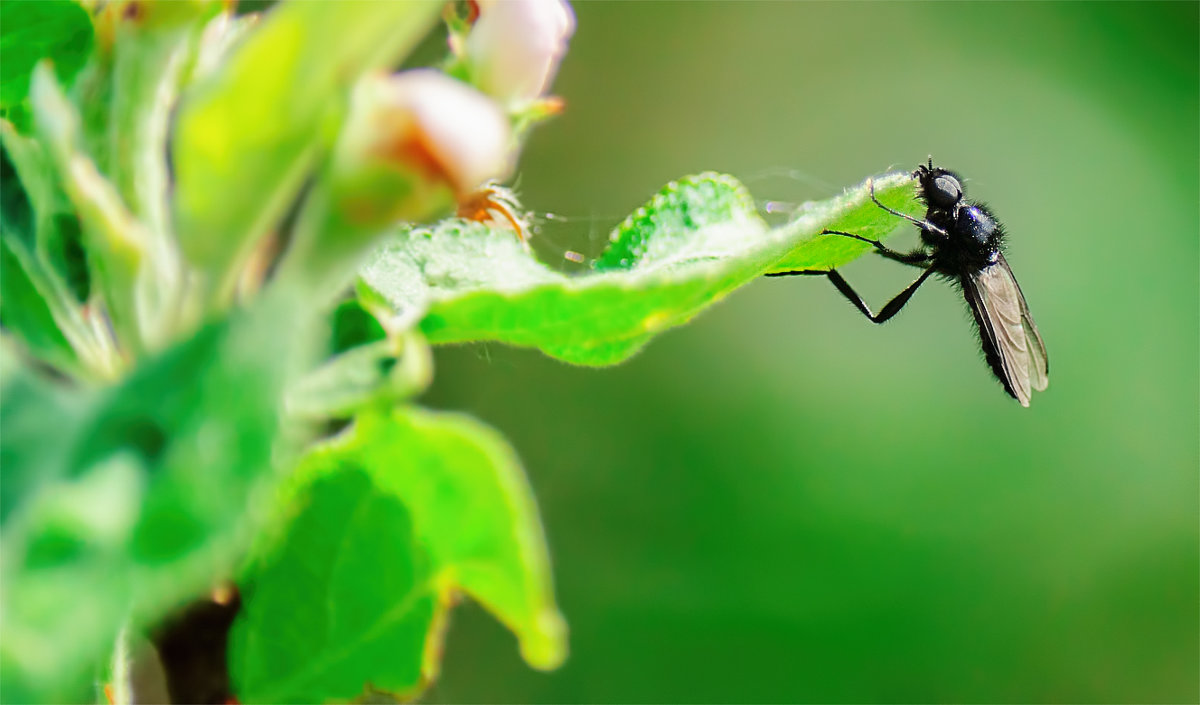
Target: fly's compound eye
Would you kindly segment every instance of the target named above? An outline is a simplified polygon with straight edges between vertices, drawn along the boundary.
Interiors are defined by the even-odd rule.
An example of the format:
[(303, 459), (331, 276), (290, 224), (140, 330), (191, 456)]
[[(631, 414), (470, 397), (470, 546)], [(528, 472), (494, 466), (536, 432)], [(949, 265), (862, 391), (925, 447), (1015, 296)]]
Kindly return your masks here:
[(947, 174), (941, 174), (933, 178), (925, 194), (931, 206), (945, 208), (953, 206), (962, 198), (963, 190), (960, 182), (954, 176)]

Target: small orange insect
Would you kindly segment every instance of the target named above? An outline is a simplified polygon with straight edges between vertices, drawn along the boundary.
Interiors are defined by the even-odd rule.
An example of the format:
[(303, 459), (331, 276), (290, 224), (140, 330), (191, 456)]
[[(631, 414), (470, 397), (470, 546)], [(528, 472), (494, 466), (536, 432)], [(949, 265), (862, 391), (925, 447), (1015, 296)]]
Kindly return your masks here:
[(502, 226), (506, 224), (512, 228), (522, 243), (526, 245), (531, 234), (530, 215), (523, 210), (514, 191), (493, 181), (489, 181), (459, 202), (456, 215), (461, 218), (487, 224)]

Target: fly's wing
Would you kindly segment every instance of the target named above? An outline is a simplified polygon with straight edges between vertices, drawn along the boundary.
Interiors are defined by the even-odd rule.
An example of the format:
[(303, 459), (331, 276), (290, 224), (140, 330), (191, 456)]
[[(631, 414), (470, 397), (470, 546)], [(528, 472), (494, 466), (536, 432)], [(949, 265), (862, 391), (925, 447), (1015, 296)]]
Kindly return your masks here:
[(1044, 390), (1048, 383), (1048, 362), (1044, 346), (1020, 289), (1005, 259), (1000, 255), (996, 262), (980, 271), (962, 277), (963, 289), (977, 324), (985, 356), (995, 375), (1002, 383), (1008, 393), (1024, 406), (1029, 406), (1032, 390)]
[[(1022, 322), (1028, 339), (1031, 358), (1031, 383), (1033, 390), (1044, 391), (1048, 385), (1048, 358), (1044, 342), (1038, 330), (1023, 294), (1014, 277), (1013, 282), (1017, 287), (1022, 313)], [(1007, 263), (1001, 254), (1000, 261), (1007, 269)], [(1011, 278), (1011, 269), (1008, 274)]]

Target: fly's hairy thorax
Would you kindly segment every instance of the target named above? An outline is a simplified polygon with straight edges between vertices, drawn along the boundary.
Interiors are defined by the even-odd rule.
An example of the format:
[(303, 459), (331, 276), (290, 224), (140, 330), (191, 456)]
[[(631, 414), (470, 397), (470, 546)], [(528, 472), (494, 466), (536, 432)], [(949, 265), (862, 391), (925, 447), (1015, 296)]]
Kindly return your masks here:
[(999, 223), (984, 205), (964, 201), (948, 209), (929, 208), (925, 219), (944, 232), (921, 228), (921, 240), (934, 254), (933, 266), (942, 273), (957, 275), (981, 270), (995, 263), (1002, 249), (1004, 235)]

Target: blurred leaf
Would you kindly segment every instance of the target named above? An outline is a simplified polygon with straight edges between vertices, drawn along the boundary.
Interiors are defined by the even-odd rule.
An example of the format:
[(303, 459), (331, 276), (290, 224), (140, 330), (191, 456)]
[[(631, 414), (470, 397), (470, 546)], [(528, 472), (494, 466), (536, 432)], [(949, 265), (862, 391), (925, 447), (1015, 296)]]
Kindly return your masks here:
[[(32, 702), (49, 699), (45, 694), (39, 698), (35, 676), (23, 668), (9, 652), (10, 640), (18, 638), (12, 624), (20, 620), (11, 609), (9, 548), (12, 529), (9, 522), (16, 508), (23, 506), (45, 485), (54, 482), (65, 470), (70, 447), (82, 419), (88, 410), (88, 398), (51, 384), (22, 364), (20, 354), (10, 346), (8, 337), (0, 337), (0, 401), (0, 468), (3, 472), (3, 490), (0, 494), (0, 544), (3, 548), (0, 601), (4, 617), (0, 624), (0, 671), (4, 672), (0, 685), (0, 702)], [(58, 693), (86, 693), (86, 676), (79, 670), (74, 673), (59, 673), (61, 686), (55, 686)], [(52, 644), (47, 644), (27, 658), (57, 661), (58, 653), (50, 651)], [(54, 429), (53, 442), (47, 442), (48, 429)], [(70, 613), (73, 605), (62, 605), (61, 612)], [(62, 651), (70, 651), (75, 644), (65, 643)], [(52, 533), (45, 543), (53, 543)]]
[[(38, 237), (56, 225), (35, 213), (31, 199), (11, 157), (28, 155), (14, 155), (9, 146), (28, 145), (32, 142), (16, 134), (5, 122), (0, 128), (4, 148), (0, 150), (0, 325), (16, 334), (34, 356), (64, 371), (80, 372), (76, 352), (61, 327), (63, 317), (79, 318), (79, 312), (64, 285), (55, 286), (55, 272), (34, 254), (41, 243)], [(36, 171), (37, 164), (26, 163), (26, 171)], [(59, 316), (55, 315), (54, 305), (58, 307)]]
[(68, 85), (90, 55), (93, 41), (93, 25), (90, 17), (80, 4), (71, 0), (5, 0), (0, 6), (0, 113), (7, 114), (28, 96), (31, 74), (36, 64), (43, 58), (51, 58), (60, 81)]
[(291, 418), (312, 421), (349, 418), (369, 407), (390, 408), (417, 395), (427, 388), (432, 378), (431, 350), (424, 338), (406, 331), (388, 333), (375, 315), (356, 299), (345, 299), (330, 314), (330, 334), (325, 349), (331, 356), (315, 369), (307, 372), (290, 386), (285, 395), (286, 412)]
[(230, 287), (229, 268), (247, 254), (297, 196), (316, 151), (331, 142), (333, 128), (354, 80), (367, 71), (386, 67), (399, 61), (433, 23), (442, 4), (433, 2), (376, 2), (358, 3), (292, 2), (274, 6), (220, 67), (186, 92), (175, 126), (174, 155), (175, 178), (175, 220), (183, 250), (194, 263), (225, 279), (214, 286)]
[[(768, 231), (743, 187), (732, 176), (705, 174), (670, 184), (614, 230), (609, 247), (596, 262), (596, 272), (574, 277), (559, 273), (534, 260), (509, 230), (454, 220), (397, 234), (361, 272), (361, 286), (391, 303), (401, 317), (420, 321), (420, 329), (433, 343), (490, 340), (538, 348), (549, 355), (577, 364), (610, 365), (626, 359), (662, 330), (682, 324), (729, 293), (764, 273), (794, 269), (826, 269), (843, 265), (870, 249), (870, 245), (842, 236), (816, 236), (825, 227), (882, 238), (902, 222), (870, 202), (865, 183), (827, 201), (807, 205), (790, 224)], [(876, 180), (877, 198), (895, 209), (916, 213), (915, 184), (908, 174), (891, 174)]]
[(356, 299), (348, 299), (338, 304), (331, 316), (331, 335), (328, 349), (333, 353), (340, 353), (358, 346), (383, 340), (387, 334), (378, 320)]
[[(0, 388), (0, 465), (3, 469), (3, 490), (0, 494), (0, 527), (5, 527), (14, 510), (28, 502), (41, 484), (53, 481), (64, 475), (69, 464), (69, 452), (76, 440), (77, 431), (90, 408), (92, 395), (55, 384), (32, 371), (10, 345), (4, 345), (0, 350), (3, 361), (4, 373)], [(47, 444), (46, 437), (53, 430), (55, 442)]]
[(228, 575), (258, 517), (249, 500), (273, 478), (271, 456), (278, 423), (278, 404), (284, 381), (307, 346), (296, 336), (292, 305), (269, 299), (232, 319), (205, 327), (192, 338), (147, 361), (115, 388), (93, 392), (58, 390), (18, 370), (5, 388), (0, 444), (5, 478), (3, 552), (0, 664), (5, 672), (3, 700), (72, 701), (87, 696), (85, 688), (93, 667), (103, 658), (121, 623), (131, 615), (136, 625), (155, 618)]
[(10, 236), (4, 223), (0, 223), (0, 325), (16, 334), (36, 357), (61, 369), (73, 369), (76, 364), (75, 351), (59, 328), (45, 299), (31, 278), (29, 268), (32, 259), (15, 236)]
[(79, 302), (86, 299), (89, 287), (86, 256), (82, 248), (79, 224), (68, 198), (61, 187), (55, 168), (42, 144), (33, 138), (19, 133), (11, 123), (0, 120), (0, 141), (2, 156), (0, 167), (0, 185), (3, 213), (0, 217), (7, 227), (17, 232), (27, 251), (34, 253), (40, 266), (45, 267), (47, 278), (67, 295), (64, 306), (70, 301)]
[(56, 213), (46, 221), (45, 228), (39, 232), (39, 258), (53, 274), (54, 282), (61, 282), (62, 298), (65, 303), (81, 304), (88, 301), (91, 291), (91, 282), (87, 254), (83, 245), (83, 235), (79, 219), (73, 211), (65, 210)]
[(401, 340), (383, 340), (356, 347), (338, 354), (301, 378), (287, 391), (286, 402), (288, 414), (297, 418), (316, 420), (349, 418), (359, 411), (371, 407), (389, 408), (418, 394), (428, 388), (432, 375), (431, 353), (426, 343), (416, 336)]
[(565, 626), (554, 604), (547, 553), (533, 497), (511, 448), (496, 432), (467, 417), (410, 410), (360, 416), (349, 432), (312, 452), (301, 464), (281, 503), (286, 518), (246, 572), (243, 613), (231, 636), (230, 661), (237, 697), (244, 702), (307, 702), (352, 699), (371, 689), (411, 697), (436, 675), (446, 610), (459, 590), (473, 596), (518, 635), (525, 660), (539, 668), (555, 668), (565, 656)]
[(148, 312), (169, 305), (170, 299), (160, 289), (152, 292), (158, 296), (148, 296), (147, 288), (164, 280), (174, 280), (172, 272), (143, 267), (150, 252), (149, 238), (145, 228), (130, 212), (113, 185), (101, 174), (94, 161), (82, 152), (80, 116), (45, 63), (35, 69), (32, 83), (31, 98), (38, 134), (54, 167), (64, 190), (78, 213), (84, 233), (89, 262), (94, 268), (92, 282), (101, 293), (112, 326), (127, 353), (141, 352), (144, 342)]
[(30, 270), (34, 265), (30, 252), (36, 245), (34, 214), (28, 197), (9, 157), (9, 150), (0, 150), (0, 324), (17, 335), (34, 354), (50, 362), (60, 364), (74, 361), (74, 352), (56, 323), (49, 307), (31, 278)]
[(106, 118), (108, 146), (105, 152), (110, 160), (102, 165), (131, 211), (144, 222), (161, 247), (174, 246), (169, 239), (168, 192), (170, 178), (167, 161), (170, 120), (176, 105), (181, 86), (197, 57), (200, 35), (209, 20), (221, 11), (221, 4), (212, 0), (174, 0), (170, 2), (140, 2), (135, 0), (124, 5), (113, 18), (115, 36), (112, 45), (112, 89), (109, 112)]
[[(201, 36), (195, 63), (191, 67), (187, 82), (197, 82), (220, 70), (230, 54), (244, 39), (247, 33), (253, 29), (261, 18), (257, 11), (250, 13), (246, 2), (240, 2), (229, 11), (218, 14), (208, 25)], [(224, 4), (227, 9), (229, 4)]]
[[(13, 161), (6, 138), (0, 150), (0, 226), (9, 237), (14, 237), (28, 248), (36, 247), (34, 210), (30, 198)], [(2, 135), (8, 137), (8, 125), (4, 125)]]

